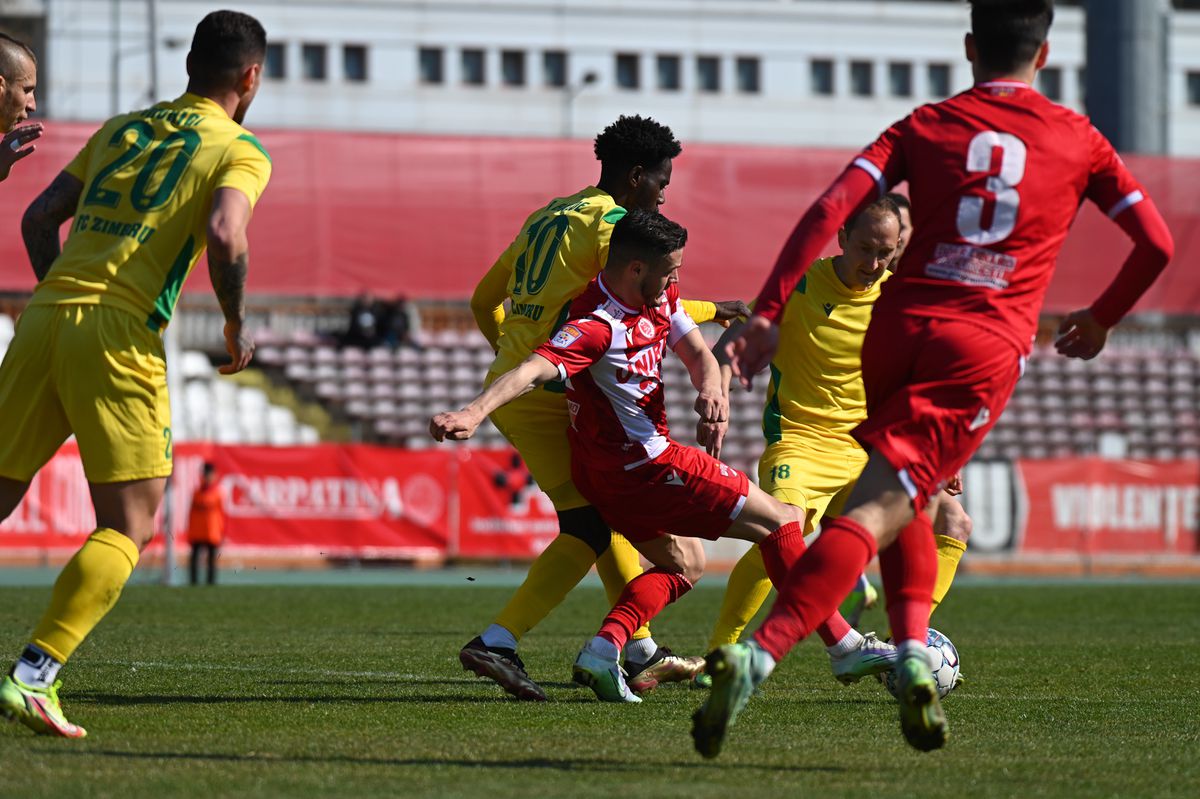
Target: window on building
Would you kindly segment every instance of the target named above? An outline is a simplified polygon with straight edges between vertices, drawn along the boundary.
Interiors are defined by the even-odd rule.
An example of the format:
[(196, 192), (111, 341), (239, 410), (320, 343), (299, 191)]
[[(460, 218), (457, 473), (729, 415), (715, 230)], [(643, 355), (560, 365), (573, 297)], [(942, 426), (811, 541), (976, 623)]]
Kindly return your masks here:
[(873, 74), (873, 63), (864, 61), (851, 61), (850, 66), (850, 87), (852, 95), (859, 97), (869, 97), (874, 95)]
[(761, 92), (760, 77), (760, 59), (755, 57), (738, 57), (736, 61), (736, 69), (737, 87), (739, 92), (755, 94)]
[(676, 55), (658, 55), (656, 59), (657, 89), (665, 91), (678, 91), (681, 87), (681, 58)]
[(511, 86), (524, 86), (526, 82), (526, 60), (524, 51), (504, 50), (501, 54), (501, 74), (504, 85)]
[(1039, 71), (1037, 79), (1039, 91), (1047, 98), (1056, 102), (1061, 100), (1062, 96), (1062, 72), (1061, 68), (1055, 67), (1046, 67)]
[(635, 90), (640, 87), (639, 57), (633, 54), (616, 54), (616, 82), (619, 89)]
[(888, 68), (889, 94), (894, 97), (911, 97), (913, 93), (912, 86), (912, 64), (904, 62), (890, 62)]
[(832, 61), (827, 59), (815, 59), (810, 62), (810, 79), (812, 95), (832, 96), (834, 92), (834, 66)]
[(713, 93), (720, 91), (720, 59), (714, 56), (699, 56), (696, 61), (697, 75), (697, 89), (702, 92)]
[(281, 43), (268, 43), (265, 55), (263, 71), (265, 77), (269, 79), (281, 80), (286, 78), (286, 54), (285, 45)]
[(424, 84), (442, 84), (444, 80), (444, 56), (442, 48), (432, 48), (424, 47), (419, 49), (418, 55), (419, 81)]
[(1076, 71), (1077, 81), (1077, 95), (1081, 105), (1086, 106), (1087, 88), (1087, 78), (1086, 67), (1081, 67)]
[(304, 44), (301, 51), (304, 79), (314, 81), (323, 81), (327, 79), (327, 46), (323, 44)]
[(485, 52), (481, 49), (463, 49), (461, 53), (461, 76), (463, 85), (482, 86), (486, 82), (485, 59)]
[(1186, 81), (1187, 101), (1190, 106), (1200, 106), (1200, 71), (1188, 71), (1186, 77)]
[(947, 64), (936, 64), (928, 64), (927, 76), (928, 80), (928, 91), (930, 96), (936, 98), (948, 97), (950, 93), (951, 67)]
[(567, 86), (567, 57), (564, 51), (545, 51), (543, 55), (542, 63), (543, 67), (543, 82), (545, 86), (561, 88)]
[(367, 47), (360, 45), (344, 45), (343, 50), (343, 74), (346, 81), (351, 82), (364, 82), (368, 81)]

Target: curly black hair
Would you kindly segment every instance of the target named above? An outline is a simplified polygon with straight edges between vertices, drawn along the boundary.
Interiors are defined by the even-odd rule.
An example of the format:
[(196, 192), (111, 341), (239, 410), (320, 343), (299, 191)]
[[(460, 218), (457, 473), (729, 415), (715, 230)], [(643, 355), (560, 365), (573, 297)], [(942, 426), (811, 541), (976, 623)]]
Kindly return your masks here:
[(658, 166), (664, 159), (673, 159), (681, 153), (682, 146), (669, 128), (648, 117), (622, 115), (595, 138), (594, 147), (595, 156), (601, 162), (603, 171), (617, 170), (623, 171), (640, 165), (648, 169)]

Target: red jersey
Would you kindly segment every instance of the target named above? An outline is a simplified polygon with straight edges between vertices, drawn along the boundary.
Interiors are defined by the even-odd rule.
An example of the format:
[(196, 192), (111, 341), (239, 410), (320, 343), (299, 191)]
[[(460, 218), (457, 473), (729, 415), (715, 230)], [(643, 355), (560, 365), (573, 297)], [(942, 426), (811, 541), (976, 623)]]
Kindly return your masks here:
[(885, 132), (852, 163), (874, 177), (881, 193), (908, 178), (915, 231), (894, 277), (886, 283), (875, 311), (900, 310), (907, 314), (964, 319), (984, 326), (1012, 341), (1022, 353), (1029, 350), (1056, 259), (1083, 198), (1090, 199), (1112, 218), (1145, 196), (1107, 139), (1083, 116), (1054, 103), (1022, 82), (986, 82), (940, 103), (923, 106)]
[(607, 289), (600, 274), (571, 305), (569, 321), (534, 352), (555, 364), (566, 383), (571, 426), (568, 432), (574, 458), (596, 468), (629, 470), (653, 460), (665, 451), (670, 443), (660, 366), (667, 346), (671, 347), (697, 326), (680, 304), (677, 286), (671, 283), (656, 305), (633, 309), (620, 302)]

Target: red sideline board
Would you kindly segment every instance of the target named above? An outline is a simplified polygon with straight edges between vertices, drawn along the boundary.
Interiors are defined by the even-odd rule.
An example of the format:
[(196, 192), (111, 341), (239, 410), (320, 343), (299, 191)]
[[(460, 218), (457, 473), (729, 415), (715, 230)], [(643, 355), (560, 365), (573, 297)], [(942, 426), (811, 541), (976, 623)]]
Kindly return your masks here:
[[(159, 517), (160, 532), (169, 524), (183, 542), (191, 495), (206, 459), (216, 463), (225, 493), (228, 553), (328, 559), (529, 559), (537, 555), (557, 533), (557, 517), (546, 495), (537, 488), (514, 451), (455, 448), (407, 450), (361, 445), (326, 445), (286, 448), (182, 443), (176, 447), (173, 489)], [(1013, 554), (1164, 555), (1200, 553), (1200, 462), (1117, 461), (1083, 458), (969, 466), (966, 503), (977, 524), (972, 549)], [(96, 523), (76, 447), (69, 443), (40, 471), (21, 506), (0, 528), (0, 557), (26, 558), (50, 551), (62, 556), (77, 548)], [(161, 535), (151, 546), (162, 547)]]
[[(441, 559), (446, 557), (533, 558), (553, 537), (558, 527), (553, 508), (511, 451), (456, 449), (405, 450), (361, 445), (324, 445), (288, 448), (183, 444), (175, 446), (173, 489), (158, 518), (161, 532), (169, 519), (179, 541), (183, 541), (190, 500), (206, 459), (215, 463), (222, 481), (227, 519), (227, 552), (321, 558)], [(0, 555), (26, 556), (47, 551), (71, 552), (93, 531), (95, 522), (77, 448), (68, 443), (37, 476), (19, 509), (0, 528)], [(150, 546), (161, 547), (161, 536)]]

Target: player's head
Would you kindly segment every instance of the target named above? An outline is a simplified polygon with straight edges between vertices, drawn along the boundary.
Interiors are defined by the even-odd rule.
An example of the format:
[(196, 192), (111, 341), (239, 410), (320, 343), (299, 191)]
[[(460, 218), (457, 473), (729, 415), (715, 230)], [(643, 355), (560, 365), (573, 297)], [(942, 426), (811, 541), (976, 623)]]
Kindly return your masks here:
[(610, 193), (618, 203), (631, 210), (635, 208), (652, 211), (665, 202), (665, 190), (671, 179), (672, 159), (680, 154), (682, 146), (675, 138), (670, 128), (650, 118), (623, 115), (601, 132), (595, 139), (594, 150), (596, 157), (601, 163), (601, 175), (598, 185)]
[(6, 34), (0, 32), (0, 133), (6, 133), (26, 119), (36, 110), (35, 92), (37, 80), (37, 61), (33, 52), (28, 46)]
[(210, 462), (205, 462), (203, 466), (202, 475), (205, 483), (210, 483), (214, 481), (216, 476), (216, 467), (214, 463)]
[(973, 63), (978, 77), (982, 74), (992, 76), (1013, 75), (1034, 67), (1040, 69), (1044, 64), (1048, 52), (1047, 37), (1054, 15), (1053, 0), (971, 0), (971, 31), (966, 37), (967, 58)]
[(911, 238), (912, 231), (911, 212), (911, 205), (909, 199), (904, 195), (897, 192), (889, 192), (885, 196), (896, 204), (899, 212), (900, 228), (898, 244), (891, 263), (888, 268), (894, 270), (897, 266)]
[(266, 35), (263, 26), (254, 18), (241, 12), (222, 10), (210, 13), (197, 25), (187, 59), (190, 91), (207, 97), (237, 95), (238, 103), (233, 116), (234, 121), (241, 123), (260, 85), (262, 66), (266, 51)]
[(863, 291), (873, 286), (880, 278), (891, 263), (898, 244), (900, 225), (900, 210), (890, 197), (884, 196), (863, 208), (848, 220), (846, 224), (838, 233), (838, 242), (843, 252), (834, 262), (835, 271), (842, 282), (849, 288), (856, 291)]
[(643, 305), (654, 304), (671, 283), (676, 283), (688, 234), (685, 228), (655, 211), (633, 209), (615, 224), (612, 235), (605, 273), (628, 289), (627, 293), (640, 297)]

